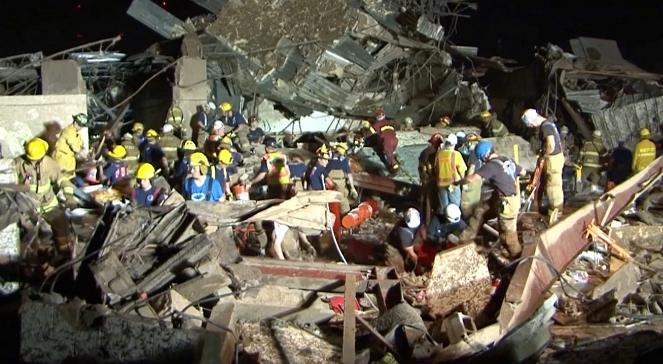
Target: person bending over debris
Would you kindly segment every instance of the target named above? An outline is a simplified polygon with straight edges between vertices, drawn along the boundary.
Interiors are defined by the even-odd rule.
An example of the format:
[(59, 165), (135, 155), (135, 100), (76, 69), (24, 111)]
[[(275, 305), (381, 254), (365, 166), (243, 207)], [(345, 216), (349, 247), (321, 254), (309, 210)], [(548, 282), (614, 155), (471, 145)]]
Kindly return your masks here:
[(404, 257), (406, 264), (406, 270), (412, 270), (416, 267), (418, 258), (414, 248), (416, 238), (420, 234), (421, 220), (419, 211), (413, 208), (407, 209), (404, 217), (396, 223), (387, 238), (388, 243), (398, 249)]
[(306, 174), (307, 188), (309, 190), (320, 191), (328, 189), (334, 184), (327, 174), (328, 168), (327, 170), (330, 156), (326, 145), (322, 145), (316, 152), (316, 163), (310, 167)]
[(461, 218), (461, 212), (459, 206), (454, 204), (449, 204), (445, 209), (445, 214), (443, 215), (436, 214), (432, 217), (431, 222), (428, 226), (427, 231), (427, 240), (436, 244), (436, 245), (443, 246), (448, 242), (456, 245), (459, 241), (458, 235), (466, 228), (466, 224)]
[(306, 173), (308, 168), (303, 158), (299, 155), (293, 155), (288, 165), (293, 183), (296, 192), (304, 191), (306, 188)]
[(128, 177), (128, 166), (124, 159), (127, 154), (126, 149), (121, 145), (116, 145), (107, 155), (110, 160), (107, 166), (105, 167), (103, 175), (105, 176), (105, 183), (110, 186), (114, 185), (119, 181), (127, 177)]
[(262, 181), (266, 180), (268, 188), (267, 193), (269, 198), (286, 198), (290, 181), (290, 171), (288, 167), (288, 161), (286, 155), (277, 150), (276, 138), (265, 138), (264, 144), (266, 152), (262, 159), (258, 174), (251, 180), (247, 186), (248, 189), (253, 185)]
[(247, 137), (251, 143), (262, 143), (263, 139), (265, 136), (263, 129), (259, 127), (258, 120), (256, 116), (250, 116), (249, 121), (250, 128)]
[(637, 173), (641, 171), (646, 168), (649, 164), (655, 160), (656, 156), (656, 146), (650, 139), (651, 134), (648, 128), (642, 128), (640, 131), (640, 142), (637, 143), (635, 147), (633, 160), (632, 165), (633, 173)]
[(502, 122), (498, 120), (495, 114), (488, 111), (483, 111), (480, 115), (481, 120), (483, 124), (482, 132), (482, 136), (487, 138), (496, 137), (494, 138), (507, 136), (509, 134), (509, 130), (507, 128)]
[[(493, 151), (493, 147), (491, 143), (487, 141), (480, 141), (475, 150), (475, 155), (485, 164), (475, 173), (464, 178), (464, 183), (470, 183), (481, 180), (492, 185), (499, 200), (499, 216), (500, 238), (502, 242), (506, 247), (511, 257), (514, 258), (520, 254), (521, 248), (518, 238), (517, 231), (517, 219), (520, 207), (520, 203), (519, 190), (516, 177), (525, 175), (525, 171), (512, 160), (508, 157), (500, 156)], [(478, 217), (470, 224), (469, 231), (475, 236), (483, 222), (482, 217)]]
[(88, 119), (87, 115), (82, 113), (73, 116), (73, 122), (62, 130), (62, 132), (55, 145), (54, 159), (57, 161), (64, 176), (68, 178), (72, 178), (75, 176), (76, 164), (77, 159), (83, 159), (87, 158), (87, 152), (84, 148), (82, 139), (79, 133), (80, 130), (88, 126)]
[(327, 174), (332, 181), (335, 187), (335, 190), (341, 193), (342, 197), (341, 202), (341, 213), (344, 214), (350, 211), (350, 200), (355, 201), (358, 197), (358, 193), (354, 185), (354, 182), (349, 163), (349, 159), (346, 155), (348, 150), (348, 144), (343, 142), (335, 144), (331, 157), (327, 166)]
[(190, 157), (190, 174), (184, 181), (182, 190), (183, 196), (186, 200), (197, 201), (212, 201), (217, 202), (223, 199), (224, 192), (220, 182), (208, 174), (210, 166), (208, 159), (202, 152), (194, 152)]
[[(474, 210), (481, 202), (481, 181), (477, 181), (472, 183), (463, 184), (461, 188), (462, 191), (461, 196), (461, 204), (460, 206), (463, 218), (467, 218), (473, 214)], [(477, 133), (471, 133), (466, 140), (467, 151), (469, 155), (467, 158), (467, 163), (468, 169), (466, 174), (470, 175), (474, 173), (482, 166), (482, 162), (476, 157), (475, 150), (481, 138)]]
[(599, 186), (601, 178), (601, 174), (604, 162), (608, 154), (607, 149), (603, 144), (602, 135), (599, 130), (595, 130), (592, 135), (592, 140), (584, 142), (580, 152), (580, 156), (582, 183), (588, 185), (590, 193), (600, 192), (601, 190)]
[(383, 109), (378, 109), (376, 112), (376, 119), (368, 129), (372, 135), (376, 135), (377, 137), (374, 148), (376, 152), (391, 174), (396, 174), (400, 167), (396, 159), (395, 152), (398, 144), (398, 140), (392, 120), (387, 118)]
[(148, 163), (142, 163), (137, 167), (135, 178), (136, 176), (137, 185), (132, 192), (132, 199), (139, 207), (148, 207), (160, 205), (165, 199), (166, 195), (161, 188), (152, 184), (152, 180), (156, 176), (156, 172), (153, 166)]
[(539, 128), (539, 136), (543, 146), (540, 154), (540, 158), (544, 158), (545, 168), (545, 190), (549, 205), (548, 208), (548, 219), (550, 225), (554, 224), (561, 215), (564, 202), (562, 175), (564, 163), (563, 146), (561, 142), (561, 138), (557, 128), (552, 118), (546, 118), (538, 114), (536, 110), (532, 109), (527, 109), (522, 116), (522, 120), (527, 127), (534, 128)]
[(142, 148), (139, 161), (142, 163), (149, 163), (156, 169), (161, 167), (162, 175), (167, 176), (169, 175), (169, 169), (167, 157), (158, 143), (159, 135), (155, 130), (151, 129), (146, 132), (146, 142), (144, 147)]
[(457, 143), (457, 138), (455, 134), (450, 134), (445, 141), (444, 147), (437, 152), (434, 169), (437, 181), (438, 195), (438, 213), (443, 214), (447, 205), (452, 203), (458, 205), (461, 203), (461, 189), (459, 183), (465, 175), (467, 168), (461, 154), (454, 149)]
[(433, 201), (437, 200), (437, 189), (435, 184), (434, 169), (436, 154), (443, 140), (442, 134), (436, 133), (430, 137), (428, 146), (420, 153), (419, 158), (418, 170), (422, 188), (422, 192), (420, 196), (420, 208), (424, 213), (426, 224), (430, 224), (431, 215), (431, 211), (436, 209), (436, 203)]

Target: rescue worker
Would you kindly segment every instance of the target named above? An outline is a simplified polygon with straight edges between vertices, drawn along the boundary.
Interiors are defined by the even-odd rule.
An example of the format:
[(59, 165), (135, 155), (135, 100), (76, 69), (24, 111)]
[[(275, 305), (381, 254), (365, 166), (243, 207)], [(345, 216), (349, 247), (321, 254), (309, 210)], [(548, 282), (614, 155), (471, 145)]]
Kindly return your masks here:
[(246, 120), (242, 114), (233, 110), (233, 106), (230, 102), (225, 102), (220, 105), (220, 108), (223, 114), (223, 119), (224, 123), (230, 127), (231, 129), (235, 129), (241, 125), (246, 124)]
[(539, 129), (539, 138), (542, 144), (542, 150), (540, 156), (544, 158), (545, 168), (545, 192), (548, 199), (548, 218), (549, 224), (554, 224), (561, 215), (564, 203), (564, 198), (562, 176), (564, 162), (563, 147), (559, 133), (553, 119), (544, 117), (538, 114), (536, 110), (532, 109), (527, 109), (522, 116), (522, 120), (527, 127)]
[[(475, 153), (478, 159), (484, 163), (482, 167), (473, 174), (468, 176), (464, 180), (465, 183), (470, 183), (478, 181), (489, 184), (493, 187), (499, 200), (499, 213), (498, 218), (500, 230), (500, 237), (501, 241), (506, 247), (511, 257), (516, 258), (520, 253), (522, 249), (517, 234), (517, 219), (520, 207), (520, 197), (518, 193), (517, 176), (525, 176), (525, 171), (512, 160), (508, 157), (500, 156), (493, 151), (493, 147), (491, 143), (487, 141), (480, 141), (475, 149)], [(474, 235), (478, 230), (478, 226), (482, 226), (482, 221), (478, 221), (471, 228)]]
[(458, 244), (459, 240), (458, 235), (466, 228), (466, 224), (461, 218), (461, 211), (458, 205), (453, 204), (449, 204), (445, 209), (444, 215), (435, 214), (427, 228), (427, 241), (431, 242), (439, 246), (445, 246), (447, 242), (454, 244)]
[(65, 206), (72, 209), (76, 207), (77, 203), (74, 197), (74, 186), (62, 172), (57, 162), (47, 155), (48, 149), (48, 143), (41, 138), (33, 138), (24, 145), (25, 153), (14, 160), (17, 174), (17, 183), (26, 185), (35, 197), (38, 204), (38, 211), (50, 225), (57, 250), (61, 252), (67, 252), (70, 247), (70, 239), (69, 225), (63, 209), (59, 207), (59, 202), (55, 192), (61, 190), (66, 198)]
[(86, 114), (81, 113), (73, 116), (73, 122), (62, 130), (62, 132), (56, 143), (56, 149), (54, 154), (54, 158), (60, 166), (63, 176), (70, 179), (76, 176), (76, 163), (77, 159), (85, 159), (87, 156), (87, 152), (84, 148), (83, 141), (79, 132), (83, 128), (87, 127), (88, 123), (88, 118)]
[(232, 193), (230, 189), (230, 180), (231, 174), (229, 168), (233, 163), (233, 159), (232, 154), (229, 150), (225, 149), (221, 149), (218, 153), (217, 158), (218, 163), (215, 167), (215, 179), (218, 180), (223, 190), (225, 195), (230, 198), (232, 197)]
[(214, 119), (209, 116), (205, 109), (206, 107), (209, 111), (209, 106), (198, 105), (196, 108), (197, 112), (193, 115), (190, 122), (190, 126), (192, 131), (192, 136), (191, 138), (198, 147), (203, 147), (204, 144), (208, 136), (208, 131)]
[(391, 174), (396, 174), (398, 171), (400, 166), (396, 158), (395, 152), (398, 144), (398, 140), (395, 129), (393, 125), (393, 121), (386, 117), (384, 110), (380, 109), (376, 112), (376, 120), (374, 121), (369, 129), (371, 133), (377, 135), (376, 144), (374, 148), (376, 152)]
[(440, 128), (444, 128), (449, 127), (452, 121), (450, 117), (446, 115), (440, 117), (437, 124), (434, 126)]
[(181, 186), (189, 171), (190, 160), (189, 157), (192, 153), (196, 151), (195, 143), (192, 140), (188, 139), (182, 142), (178, 151), (178, 159), (174, 165), (174, 170), (172, 178), (172, 186)]
[(457, 205), (461, 205), (461, 189), (459, 183), (465, 175), (467, 168), (462, 156), (455, 148), (457, 142), (457, 138), (455, 134), (450, 134), (446, 139), (444, 145), (436, 154), (434, 169), (437, 183), (438, 201), (437, 210), (439, 214), (443, 214), (447, 205), (452, 203)]
[(305, 162), (303, 158), (299, 155), (293, 155), (289, 161), (288, 166), (293, 184), (296, 192), (302, 191), (306, 189), (306, 174), (308, 167)]
[(146, 132), (146, 142), (141, 152), (139, 161), (142, 163), (150, 163), (155, 169), (160, 168), (162, 171), (162, 175), (167, 176), (169, 175), (169, 167), (167, 158), (161, 147), (158, 143), (159, 135), (155, 130), (151, 129)]
[(270, 237), (270, 255), (275, 258), (282, 260), (313, 260), (317, 255), (316, 250), (308, 240), (307, 236), (298, 228), (285, 225), (274, 220), (272, 231)]
[(607, 157), (608, 153), (607, 148), (603, 145), (602, 135), (599, 130), (595, 130), (592, 135), (592, 139), (584, 142), (580, 152), (580, 162), (582, 182), (590, 188), (590, 192), (593, 193), (600, 192), (601, 188), (599, 187), (603, 165), (603, 164)]
[(138, 165), (135, 175), (137, 184), (132, 192), (132, 200), (140, 207), (148, 207), (160, 205), (166, 198), (166, 193), (159, 187), (153, 184), (152, 181), (156, 174), (155, 168), (149, 163), (142, 163)]
[(181, 139), (174, 135), (174, 125), (166, 123), (162, 128), (162, 134), (159, 139), (159, 144), (167, 159), (169, 163), (169, 169), (172, 169), (174, 161), (178, 158), (177, 151), (182, 142)]
[(124, 159), (127, 154), (126, 149), (121, 145), (116, 145), (111, 151), (106, 154), (110, 160), (104, 171), (103, 175), (105, 178), (106, 185), (113, 186), (119, 181), (127, 177), (128, 177), (128, 166)]
[(259, 126), (258, 120), (256, 116), (251, 116), (249, 119), (249, 131), (247, 135), (248, 138), (251, 143), (262, 143), (262, 141), (265, 136), (265, 132)]
[[(473, 215), (474, 210), (481, 202), (481, 193), (482, 195), (481, 181), (475, 181), (475, 182), (463, 184), (461, 190), (461, 204), (460, 206), (463, 218), (468, 218)], [(475, 133), (471, 133), (466, 140), (467, 151), (469, 154), (467, 161), (467, 165), (468, 169), (465, 175), (470, 175), (475, 173), (482, 166), (482, 162), (476, 157), (475, 150), (482, 137)]]
[(269, 198), (285, 198), (288, 192), (288, 188), (290, 183), (290, 172), (288, 166), (288, 160), (286, 155), (278, 151), (276, 139), (272, 138), (265, 138), (265, 154), (262, 159), (258, 173), (254, 177), (246, 187), (249, 188), (255, 184), (265, 180), (268, 187), (267, 192)]
[(232, 157), (232, 163), (228, 166), (228, 170), (231, 175), (239, 172), (238, 167), (244, 166), (244, 158), (242, 154), (236, 151), (233, 147), (233, 143), (230, 135), (227, 135), (222, 138), (217, 150), (223, 150), (223, 149), (227, 150), (231, 153)]
[(625, 147), (625, 141), (618, 141), (618, 145), (612, 152), (609, 165), (608, 174), (609, 184), (614, 185), (620, 184), (628, 179), (631, 171), (633, 158), (633, 154), (629, 149)]
[(209, 173), (210, 164), (206, 156), (200, 152), (193, 152), (190, 157), (190, 170), (189, 175), (184, 181), (182, 190), (182, 194), (185, 200), (198, 201), (210, 201), (217, 202), (223, 199), (224, 195), (223, 189), (218, 180), (213, 177)]
[(424, 213), (426, 225), (430, 223), (431, 215), (431, 211), (436, 209), (437, 192), (436, 181), (434, 174), (434, 169), (437, 152), (443, 140), (442, 134), (436, 133), (429, 138), (429, 145), (420, 153), (419, 158), (418, 170), (422, 188), (421, 198), (420, 199), (421, 209)]
[(328, 175), (327, 165), (328, 166), (330, 157), (329, 152), (326, 146), (322, 145), (316, 152), (316, 163), (310, 167), (306, 174), (307, 190), (321, 191), (328, 189), (328, 186), (334, 185), (331, 179)]
[(144, 125), (140, 122), (134, 122), (132, 126), (132, 138), (134, 146), (140, 150), (142, 147), (145, 140), (144, 135)]
[(420, 228), (421, 226), (421, 217), (419, 211), (413, 208), (408, 208), (405, 213), (405, 216), (395, 224), (387, 238), (387, 242), (398, 250), (404, 258), (406, 265), (406, 270), (412, 270), (416, 268), (418, 257), (414, 249), (416, 239), (421, 236)]
[(633, 157), (632, 167), (633, 173), (638, 173), (644, 169), (652, 162), (656, 159), (656, 147), (654, 143), (650, 140), (651, 134), (648, 128), (642, 128), (639, 133), (640, 137), (640, 141), (636, 144)]
[(124, 160), (126, 163), (129, 171), (135, 171), (137, 167), (138, 163), (139, 155), (140, 155), (138, 147), (134, 143), (132, 134), (127, 133), (122, 136), (121, 145), (125, 148), (126, 154)]
[(483, 111), (480, 115), (481, 120), (483, 124), (482, 131), (482, 136), (487, 138), (498, 137), (503, 137), (508, 135), (509, 131), (503, 123), (497, 119), (495, 114), (488, 111)]
[(341, 193), (342, 197), (340, 206), (341, 208), (341, 213), (344, 214), (350, 211), (350, 201), (355, 201), (358, 197), (358, 193), (355, 187), (352, 173), (350, 169), (349, 160), (347, 156), (348, 147), (347, 143), (339, 142), (334, 147), (327, 168), (327, 174), (332, 181), (335, 187), (335, 190)]

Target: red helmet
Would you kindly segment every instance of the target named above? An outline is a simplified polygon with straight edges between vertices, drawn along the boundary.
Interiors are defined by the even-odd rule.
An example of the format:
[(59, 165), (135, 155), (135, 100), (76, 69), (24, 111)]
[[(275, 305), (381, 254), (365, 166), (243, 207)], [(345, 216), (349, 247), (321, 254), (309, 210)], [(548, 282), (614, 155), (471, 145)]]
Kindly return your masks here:
[(432, 134), (428, 142), (433, 145), (437, 147), (438, 146), (442, 143), (443, 139), (442, 135), (438, 133)]
[(383, 108), (379, 108), (375, 111), (375, 115), (379, 117), (380, 116), (384, 116), (385, 114), (385, 113)]

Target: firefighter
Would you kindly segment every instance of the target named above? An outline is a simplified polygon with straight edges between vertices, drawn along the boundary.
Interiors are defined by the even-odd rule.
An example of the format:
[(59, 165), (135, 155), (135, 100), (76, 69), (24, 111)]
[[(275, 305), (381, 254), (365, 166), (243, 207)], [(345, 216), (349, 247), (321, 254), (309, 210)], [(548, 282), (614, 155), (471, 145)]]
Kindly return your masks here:
[[(461, 191), (461, 203), (460, 207), (464, 218), (467, 218), (473, 214), (474, 210), (481, 202), (481, 181), (475, 181), (475, 182), (463, 184)], [(466, 142), (467, 150), (469, 154), (467, 158), (467, 165), (468, 169), (466, 173), (468, 175), (474, 174), (482, 166), (482, 162), (476, 157), (475, 150), (481, 138), (477, 133), (472, 133), (467, 136)]]
[(634, 173), (638, 173), (644, 169), (652, 162), (656, 159), (656, 146), (650, 139), (651, 134), (648, 128), (642, 128), (639, 133), (640, 137), (640, 141), (636, 144), (634, 152), (632, 165), (632, 169)]
[(422, 188), (421, 199), (420, 197), (421, 209), (424, 213), (426, 225), (430, 224), (431, 215), (431, 211), (436, 209), (437, 191), (435, 183), (434, 168), (436, 158), (436, 154), (443, 140), (442, 134), (436, 133), (430, 137), (428, 146), (420, 153), (419, 158), (418, 170)]
[(138, 147), (134, 143), (132, 134), (127, 133), (122, 136), (121, 145), (125, 148), (126, 154), (124, 159), (130, 171), (135, 171), (138, 164), (139, 155), (139, 151)]
[(220, 105), (221, 112), (223, 112), (224, 120), (225, 124), (229, 126), (230, 128), (234, 129), (238, 127), (243, 124), (246, 125), (246, 120), (242, 114), (233, 110), (233, 106), (230, 102), (225, 102)]
[(201, 148), (204, 144), (208, 136), (208, 130), (211, 126), (214, 119), (208, 113), (210, 110), (210, 106), (214, 106), (214, 110), (216, 108), (214, 104), (210, 102), (211, 105), (202, 106), (201, 104), (196, 107), (196, 113), (192, 116), (191, 120), (190, 125), (192, 132), (192, 136), (191, 138), (196, 145)]
[(327, 167), (328, 167), (330, 156), (327, 146), (323, 145), (316, 150), (316, 162), (309, 169), (306, 174), (307, 188), (309, 190), (320, 191), (325, 190), (332, 186), (333, 182), (329, 176)]
[(174, 171), (172, 177), (172, 186), (181, 186), (184, 180), (187, 176), (189, 172), (190, 155), (197, 150), (195, 144), (192, 140), (189, 139), (182, 141), (182, 142), (178, 150), (178, 160), (174, 164)]
[(155, 130), (151, 129), (145, 133), (146, 139), (145, 145), (141, 151), (139, 161), (142, 163), (150, 163), (156, 169), (161, 167), (162, 175), (167, 176), (169, 175), (169, 167), (167, 158), (161, 147), (158, 143), (159, 135)]
[(450, 117), (446, 115), (445, 115), (441, 117), (440, 117), (437, 124), (436, 123), (435, 127), (440, 128), (444, 128), (449, 127), (452, 121)]
[(434, 169), (437, 184), (438, 200), (437, 213), (443, 214), (447, 205), (452, 204), (461, 205), (461, 189), (459, 183), (465, 175), (467, 168), (462, 156), (455, 148), (457, 142), (457, 138), (455, 134), (450, 134), (446, 139), (443, 147), (436, 153)]
[(29, 186), (29, 191), (35, 195), (38, 206), (38, 211), (51, 226), (58, 251), (66, 252), (70, 246), (70, 239), (69, 226), (63, 209), (59, 207), (59, 202), (56, 195), (56, 190), (61, 190), (66, 198), (65, 207), (74, 209), (77, 205), (74, 195), (74, 186), (62, 172), (57, 162), (47, 155), (48, 149), (48, 143), (41, 138), (33, 138), (25, 144), (25, 154), (15, 159), (15, 166), (17, 174), (17, 183)]
[(87, 156), (87, 152), (84, 148), (83, 141), (79, 133), (80, 129), (87, 127), (88, 123), (88, 118), (86, 114), (81, 113), (73, 116), (73, 122), (62, 130), (62, 132), (55, 145), (56, 149), (54, 154), (54, 158), (60, 166), (63, 176), (70, 179), (75, 177), (76, 165), (77, 159), (85, 159)]
[(116, 184), (119, 181), (127, 177), (128, 175), (128, 166), (124, 159), (127, 154), (126, 149), (121, 145), (116, 145), (111, 151), (106, 154), (110, 160), (107, 166), (105, 167), (103, 175), (106, 180), (106, 184), (111, 186)]
[[(506, 247), (511, 257), (515, 258), (521, 253), (521, 246), (518, 239), (517, 230), (517, 219), (520, 207), (520, 198), (518, 194), (517, 176), (525, 176), (525, 171), (512, 160), (507, 157), (500, 156), (493, 151), (493, 147), (491, 143), (487, 141), (480, 141), (475, 149), (475, 156), (484, 163), (482, 167), (473, 174), (469, 175), (464, 179), (464, 183), (470, 183), (478, 181), (492, 185), (499, 200), (499, 213), (498, 217), (500, 230), (500, 238), (502, 242)], [(481, 216), (470, 222), (470, 230), (475, 236), (483, 222)]]
[(482, 132), (482, 136), (487, 138), (496, 137), (503, 137), (508, 135), (509, 131), (503, 123), (497, 119), (495, 114), (488, 111), (484, 111), (480, 113), (480, 118), (483, 124)]
[(177, 160), (177, 151), (182, 142), (181, 139), (174, 135), (174, 125), (167, 123), (162, 128), (162, 134), (159, 140), (159, 144), (167, 159), (169, 163), (169, 169), (172, 169), (174, 161)]
[(332, 181), (335, 186), (335, 190), (341, 193), (342, 197), (341, 202), (341, 213), (344, 214), (350, 211), (350, 201), (355, 201), (358, 197), (358, 193), (355, 187), (352, 173), (350, 169), (349, 160), (347, 156), (348, 147), (347, 143), (341, 142), (335, 145), (331, 155), (331, 157), (327, 166), (327, 172)]
[(139, 151), (142, 147), (145, 140), (144, 135), (144, 125), (140, 122), (134, 122), (132, 126), (132, 140), (134, 145)]
[(190, 157), (190, 170), (189, 175), (184, 181), (182, 190), (183, 196), (186, 200), (197, 201), (210, 201), (217, 202), (223, 199), (224, 195), (224, 191), (219, 181), (212, 176), (209, 172), (210, 164), (206, 156), (201, 152), (193, 152)]
[(544, 117), (538, 114), (536, 110), (532, 109), (527, 109), (522, 116), (522, 120), (527, 127), (539, 129), (539, 135), (542, 145), (540, 156), (544, 158), (545, 168), (545, 190), (549, 205), (548, 208), (548, 218), (549, 224), (554, 224), (561, 215), (562, 210), (564, 203), (564, 198), (562, 178), (563, 167), (565, 162), (560, 135), (553, 119)]
[(607, 148), (603, 145), (602, 135), (599, 130), (595, 130), (592, 135), (592, 140), (585, 141), (580, 151), (580, 162), (582, 182), (588, 184), (591, 193), (600, 192), (599, 184), (601, 179), (601, 174), (604, 162), (608, 154)]
[(230, 181), (231, 173), (229, 168), (233, 163), (233, 156), (231, 151), (227, 149), (220, 149), (216, 158), (218, 162), (214, 169), (215, 173), (215, 179), (218, 180), (225, 194), (228, 198), (232, 198), (232, 193), (230, 189)]
[(153, 184), (152, 182), (156, 175), (155, 167), (148, 163), (142, 163), (138, 165), (135, 175), (137, 184), (132, 192), (132, 199), (139, 207), (145, 207), (158, 206), (166, 199), (166, 195), (163, 190), (163, 189)]
[(258, 173), (254, 177), (247, 186), (248, 189), (254, 184), (258, 183), (265, 180), (268, 187), (267, 193), (270, 198), (285, 198), (287, 194), (290, 183), (290, 172), (288, 166), (287, 156), (281, 152), (277, 151), (277, 143), (275, 138), (265, 138), (265, 154), (262, 159)]
[(369, 128), (370, 133), (377, 135), (377, 139), (375, 145), (376, 152), (391, 174), (396, 174), (400, 167), (395, 154), (398, 143), (398, 139), (396, 133), (392, 120), (387, 118), (383, 109), (379, 109), (376, 113), (376, 119)]

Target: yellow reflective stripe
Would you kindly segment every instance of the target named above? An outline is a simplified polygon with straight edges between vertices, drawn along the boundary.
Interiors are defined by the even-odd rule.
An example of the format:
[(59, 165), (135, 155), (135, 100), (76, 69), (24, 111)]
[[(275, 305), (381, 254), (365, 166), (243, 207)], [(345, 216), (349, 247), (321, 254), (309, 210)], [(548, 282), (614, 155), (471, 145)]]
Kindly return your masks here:
[(138, 160), (138, 156), (127, 156), (123, 159), (126, 161), (136, 161)]
[(389, 130), (394, 131), (395, 129), (394, 127), (389, 125), (386, 125), (382, 127), (381, 126), (380, 131), (383, 132)]
[(600, 168), (601, 166), (601, 165), (589, 162), (585, 162), (583, 165), (583, 168)]

